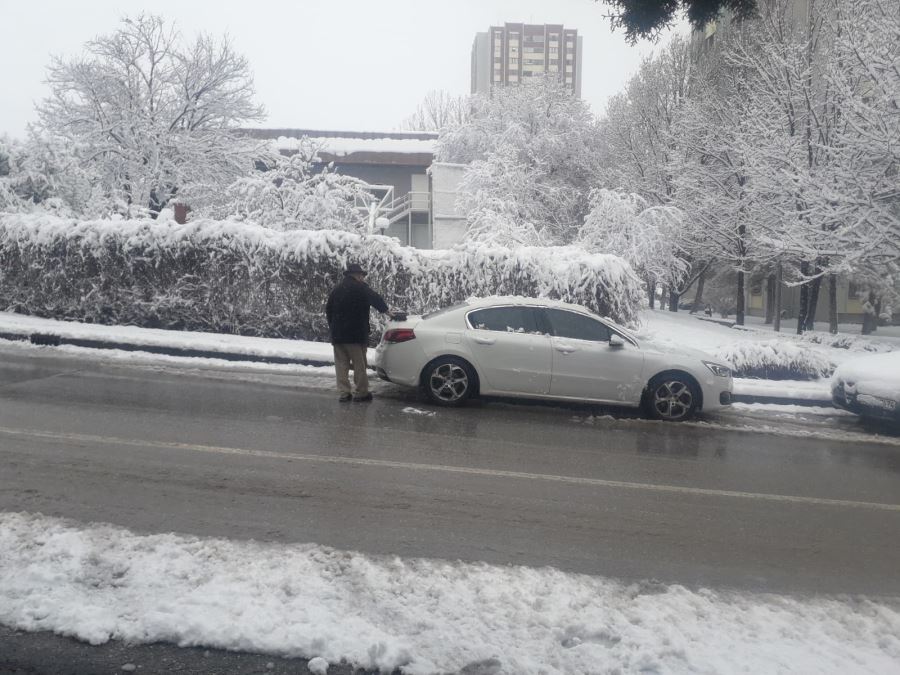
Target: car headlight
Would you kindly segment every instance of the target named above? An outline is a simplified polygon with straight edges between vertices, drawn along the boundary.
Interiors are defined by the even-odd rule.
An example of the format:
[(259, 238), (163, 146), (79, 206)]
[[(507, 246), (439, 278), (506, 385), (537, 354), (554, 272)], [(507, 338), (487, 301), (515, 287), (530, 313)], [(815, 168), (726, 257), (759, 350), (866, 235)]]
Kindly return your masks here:
[(728, 377), (732, 374), (729, 367), (713, 362), (703, 361), (704, 365), (715, 375), (721, 377)]

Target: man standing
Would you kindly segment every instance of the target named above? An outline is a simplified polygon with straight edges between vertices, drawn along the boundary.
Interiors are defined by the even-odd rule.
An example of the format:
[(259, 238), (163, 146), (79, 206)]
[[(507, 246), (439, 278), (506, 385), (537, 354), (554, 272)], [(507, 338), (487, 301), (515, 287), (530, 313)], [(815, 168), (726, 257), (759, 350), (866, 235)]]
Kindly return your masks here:
[[(339, 402), (370, 402), (373, 396), (368, 389), (368, 379), (366, 358), (370, 328), (369, 313), (371, 306), (383, 314), (389, 310), (383, 298), (366, 284), (365, 278), (368, 273), (359, 265), (351, 262), (344, 273), (344, 280), (333, 289), (326, 304), (326, 316), (329, 326), (334, 353)], [(351, 394), (349, 370), (352, 365), (354, 375), (355, 393)]]

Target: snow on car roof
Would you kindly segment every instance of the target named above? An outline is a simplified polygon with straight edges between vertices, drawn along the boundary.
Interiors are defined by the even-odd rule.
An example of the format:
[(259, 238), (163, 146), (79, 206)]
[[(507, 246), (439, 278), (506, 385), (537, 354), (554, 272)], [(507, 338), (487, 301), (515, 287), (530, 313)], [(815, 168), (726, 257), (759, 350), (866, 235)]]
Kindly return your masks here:
[(854, 386), (857, 392), (900, 401), (900, 351), (884, 353), (864, 356), (846, 361), (837, 368), (832, 377), (832, 382), (842, 381), (849, 385)]

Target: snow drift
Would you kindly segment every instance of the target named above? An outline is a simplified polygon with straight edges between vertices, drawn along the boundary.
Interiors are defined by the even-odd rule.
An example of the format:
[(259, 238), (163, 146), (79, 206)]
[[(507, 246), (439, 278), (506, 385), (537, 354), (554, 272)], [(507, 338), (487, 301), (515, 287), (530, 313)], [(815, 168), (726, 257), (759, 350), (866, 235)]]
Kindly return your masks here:
[(326, 659), (390, 673), (395, 667), (407, 675), (456, 672), (528, 675), (567, 675), (607, 672), (636, 673), (900, 673), (900, 613), (895, 601), (862, 598), (796, 597), (687, 588), (654, 582), (628, 583), (551, 569), (365, 555), (309, 544), (267, 544), (167, 534), (140, 536), (118, 527), (79, 524), (36, 515), (5, 513), (0, 514), (0, 622), (25, 631), (50, 630), (96, 644), (113, 639), (141, 642), (157, 641)]
[(558, 299), (583, 305), (622, 324), (633, 325), (642, 296), (641, 283), (627, 263), (613, 255), (589, 254), (575, 247), (521, 248), (464, 247), (445, 251), (420, 250), (401, 246), (397, 240), (342, 231), (276, 231), (246, 222), (200, 219), (183, 225), (146, 220), (109, 220), (81, 221), (38, 214), (0, 214), (0, 307), (37, 316), (101, 323), (184, 329), (272, 337), (323, 339), (326, 335), (322, 307), (330, 289), (339, 279), (347, 261), (357, 261), (369, 270), (372, 285), (382, 293), (390, 305), (416, 312), (430, 311), (476, 295), (520, 295)]

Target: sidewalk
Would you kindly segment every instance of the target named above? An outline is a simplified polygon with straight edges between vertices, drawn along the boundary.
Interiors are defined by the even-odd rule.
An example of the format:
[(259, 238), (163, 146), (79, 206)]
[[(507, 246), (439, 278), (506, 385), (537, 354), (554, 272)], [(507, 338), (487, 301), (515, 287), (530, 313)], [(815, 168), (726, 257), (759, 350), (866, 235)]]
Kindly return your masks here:
[(232, 361), (328, 366), (334, 363), (332, 346), (327, 343), (197, 332), (142, 328), (130, 326), (111, 326), (45, 319), (0, 311), (0, 338), (10, 340), (29, 340), (34, 344), (55, 346), (66, 345), (100, 349), (113, 349), (185, 357), (214, 358)]
[[(187, 358), (212, 358), (230, 361), (315, 366), (331, 366), (334, 362), (332, 347), (329, 343), (271, 338), (263, 338), (211, 333), (141, 328), (130, 326), (111, 326), (45, 319), (0, 311), (0, 339), (23, 341), (49, 346), (70, 345), (79, 347), (139, 352)], [(735, 402), (766, 403), (831, 407), (828, 381), (779, 381), (736, 378), (734, 382)], [(373, 359), (375, 350), (369, 349), (369, 361)]]

